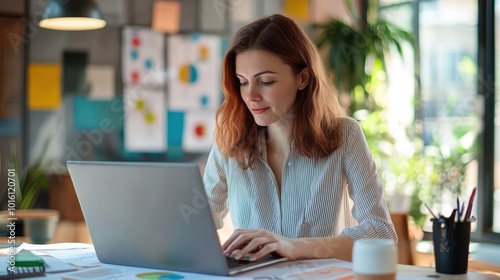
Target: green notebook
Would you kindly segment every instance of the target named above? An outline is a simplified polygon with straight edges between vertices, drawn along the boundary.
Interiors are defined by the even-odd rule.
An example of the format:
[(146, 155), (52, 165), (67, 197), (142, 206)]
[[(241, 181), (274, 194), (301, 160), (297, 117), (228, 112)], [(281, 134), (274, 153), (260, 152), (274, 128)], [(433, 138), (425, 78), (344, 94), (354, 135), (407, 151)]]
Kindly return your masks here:
[(0, 279), (11, 279), (32, 277), (45, 275), (45, 263), (43, 259), (39, 256), (34, 254), (27, 250), (20, 250), (14, 257), (14, 262), (8, 264), (6, 271), (0, 271)]
[(15, 265), (19, 267), (42, 267), (46, 266), (44, 261), (40, 256), (36, 255), (31, 252), (27, 250), (20, 250), (15, 256)]

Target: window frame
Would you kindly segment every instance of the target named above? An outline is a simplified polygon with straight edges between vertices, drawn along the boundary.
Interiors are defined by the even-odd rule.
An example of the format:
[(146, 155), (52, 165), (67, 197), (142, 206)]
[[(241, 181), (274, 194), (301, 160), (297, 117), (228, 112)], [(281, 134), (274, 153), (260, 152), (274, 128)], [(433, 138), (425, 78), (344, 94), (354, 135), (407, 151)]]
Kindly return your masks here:
[(478, 0), (478, 79), (477, 83), (478, 89), (478, 95), (482, 97), (483, 113), (482, 119), (483, 129), (478, 139), (480, 150), (478, 160), (478, 196), (477, 201), (478, 219), (477, 231), (473, 233), (471, 238), (476, 241), (483, 241), (495, 243), (500, 243), (500, 233), (493, 232), (494, 206), (494, 189), (495, 175), (494, 171), (495, 157), (495, 124), (494, 122), (495, 116), (495, 17), (494, 0), (490, 0), (486, 1)]

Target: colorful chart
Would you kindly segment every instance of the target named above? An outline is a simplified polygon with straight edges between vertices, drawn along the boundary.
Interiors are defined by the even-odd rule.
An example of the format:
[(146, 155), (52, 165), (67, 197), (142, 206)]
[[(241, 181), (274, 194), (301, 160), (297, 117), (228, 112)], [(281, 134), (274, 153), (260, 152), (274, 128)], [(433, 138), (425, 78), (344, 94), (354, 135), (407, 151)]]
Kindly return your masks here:
[(127, 27), (123, 29), (123, 50), (122, 61), (123, 65), (122, 70), (123, 83), (130, 85), (146, 85), (150, 88), (162, 88), (165, 82), (164, 75), (164, 38), (162, 33), (155, 32), (147, 28), (139, 27)]
[(140, 86), (130, 86), (126, 85), (124, 88), (124, 136), (125, 150), (128, 152), (164, 152), (167, 148), (166, 118), (165, 95), (162, 90), (147, 90)]
[(177, 274), (166, 272), (153, 272), (151, 273), (145, 273), (137, 274), (136, 277), (143, 279), (182, 279), (186, 277)]
[(197, 71), (194, 65), (190, 65), (186, 64), (181, 66), (180, 65), (179, 74), (179, 80), (185, 84), (191, 84), (196, 82), (198, 75)]
[(190, 152), (204, 152), (209, 151), (213, 144), (213, 137), (215, 130), (215, 111), (209, 110), (194, 110), (192, 111), (187, 111), (185, 114), (183, 135), (182, 150)]
[(194, 135), (197, 137), (201, 138), (205, 137), (206, 133), (206, 128), (204, 124), (196, 124), (194, 128)]
[(206, 35), (194, 34), (190, 36), (186, 35), (172, 35), (167, 38), (168, 62), (169, 75), (168, 92), (169, 96), (168, 101), (169, 109), (174, 110), (179, 110), (216, 109), (220, 106), (222, 94), (220, 85), (221, 73), (221, 56), (222, 40), (219, 36), (211, 35)]

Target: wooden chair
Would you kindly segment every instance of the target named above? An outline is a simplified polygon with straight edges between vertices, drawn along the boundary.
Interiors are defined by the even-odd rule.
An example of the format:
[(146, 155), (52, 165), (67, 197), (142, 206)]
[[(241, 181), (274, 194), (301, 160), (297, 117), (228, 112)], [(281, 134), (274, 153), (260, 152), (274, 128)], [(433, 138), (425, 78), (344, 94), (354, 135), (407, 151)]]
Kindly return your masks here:
[(398, 250), (398, 264), (414, 265), (413, 250), (412, 251), (411, 239), (409, 231), (409, 225), (408, 220), (409, 216), (407, 214), (403, 214), (391, 213), (390, 215), (396, 232), (398, 237), (398, 242), (397, 246)]

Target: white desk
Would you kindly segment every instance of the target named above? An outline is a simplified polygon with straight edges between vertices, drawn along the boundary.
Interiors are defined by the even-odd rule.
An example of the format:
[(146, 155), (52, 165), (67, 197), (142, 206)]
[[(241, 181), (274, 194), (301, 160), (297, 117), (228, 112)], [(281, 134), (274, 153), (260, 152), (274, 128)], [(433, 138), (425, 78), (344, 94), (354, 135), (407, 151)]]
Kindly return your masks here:
[[(169, 272), (159, 270), (103, 264), (97, 261), (92, 245), (80, 243), (60, 243), (56, 244), (40, 245), (23, 244), (21, 248), (30, 250), (38, 254), (48, 254), (78, 267), (78, 271), (48, 274), (44, 277), (35, 277), (27, 279), (88, 279), (91, 275), (93, 280), (102, 279), (138, 279), (137, 275), (158, 272), (163, 272), (168, 274)], [(332, 259), (322, 259), (320, 260), (304, 260), (281, 263), (245, 273), (232, 277), (224, 277), (176, 272), (170, 272), (184, 278), (164, 278), (167, 279), (200, 280), (242, 279), (265, 280), (280, 280), (291, 279), (302, 280), (339, 279), (346, 280), (353, 279), (351, 267), (353, 263)], [(451, 275), (437, 274), (433, 268), (402, 265), (398, 265), (397, 280), (431, 279), (448, 280), (487, 280), (500, 279), (500, 275), (471, 272), (461, 275)], [(1, 252), (6, 253), (5, 249)]]
[[(335, 279), (350, 280), (354, 277), (348, 277), (324, 276), (323, 277), (318, 275), (325, 275), (332, 270), (334, 275), (337, 268), (344, 268), (350, 270), (352, 267), (352, 263), (334, 259), (322, 259), (320, 260), (309, 260), (290, 262), (279, 264), (269, 267), (260, 269), (242, 274), (238, 277), (251, 277), (255, 279), (261, 280), (259, 277), (263, 277), (262, 280), (279, 280), (292, 279), (296, 280), (303, 279), (315, 280), (318, 279)], [(434, 268), (428, 267), (422, 267), (406, 265), (398, 265), (397, 280), (429, 280), (433, 279), (444, 280), (487, 280), (500, 279), (500, 275), (479, 273), (475, 272), (470, 272), (460, 275), (451, 275), (439, 274), (435, 272)], [(287, 275), (300, 275), (295, 278), (263, 278), (267, 275), (278, 275), (284, 271), (285, 265), (288, 268)]]

